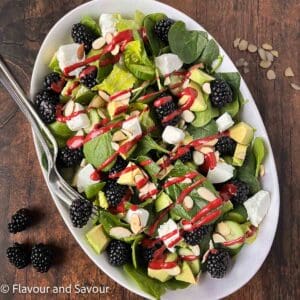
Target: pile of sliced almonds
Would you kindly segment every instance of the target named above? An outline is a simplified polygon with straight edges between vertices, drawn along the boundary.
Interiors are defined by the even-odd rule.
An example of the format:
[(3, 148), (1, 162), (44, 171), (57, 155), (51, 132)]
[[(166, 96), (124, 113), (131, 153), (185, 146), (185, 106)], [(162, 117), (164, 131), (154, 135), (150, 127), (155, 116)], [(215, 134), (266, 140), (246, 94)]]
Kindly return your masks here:
[[(247, 51), (250, 53), (257, 53), (260, 59), (259, 66), (264, 69), (267, 69), (266, 76), (268, 80), (276, 80), (276, 75), (275, 71), (271, 68), (273, 63), (275, 59), (279, 57), (279, 52), (274, 49), (272, 45), (268, 43), (264, 43), (259, 47), (256, 45), (247, 41), (246, 39), (236, 38), (233, 42), (233, 46), (241, 51)], [(245, 74), (250, 71), (249, 67), (249, 63), (243, 58), (239, 58), (236, 62), (236, 67), (242, 67)], [(295, 77), (294, 73), (291, 67), (287, 67), (284, 72), (284, 77)], [(290, 83), (291, 87), (296, 90), (300, 90), (300, 86), (295, 83)]]

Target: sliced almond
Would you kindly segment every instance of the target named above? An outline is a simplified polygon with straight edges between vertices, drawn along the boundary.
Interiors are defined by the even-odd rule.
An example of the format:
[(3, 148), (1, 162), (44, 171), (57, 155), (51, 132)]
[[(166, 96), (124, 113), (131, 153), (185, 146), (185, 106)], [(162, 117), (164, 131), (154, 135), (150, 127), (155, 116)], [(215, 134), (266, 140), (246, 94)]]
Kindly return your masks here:
[(75, 102), (73, 100), (69, 100), (71, 101), (68, 101), (64, 108), (64, 115), (67, 117), (71, 115), (74, 111), (75, 107)]
[(135, 183), (136, 183), (144, 179), (144, 176), (140, 174), (137, 174), (134, 178)]
[(112, 55), (115, 56), (118, 54), (120, 50), (120, 46), (118, 45), (117, 44), (111, 52)]
[(230, 228), (225, 222), (222, 222), (218, 223), (218, 224), (216, 228), (217, 232), (221, 234), (221, 235), (225, 237), (229, 235), (231, 232)]
[(199, 196), (205, 200), (210, 202), (216, 199), (216, 196), (208, 189), (204, 187), (201, 187), (197, 189), (197, 194), (198, 192)]
[(249, 64), (246, 60), (243, 65), (245, 67), (247, 67)]
[(113, 134), (112, 139), (113, 142), (118, 142), (123, 141), (127, 139), (127, 136), (120, 130), (118, 131), (117, 131)]
[(114, 227), (110, 229), (109, 235), (110, 235), (118, 239), (130, 237), (132, 234), (133, 233), (129, 230), (123, 227), (119, 226), (115, 227)]
[(260, 167), (259, 171), (260, 177), (263, 177), (265, 174), (265, 168), (263, 164), (261, 164)]
[(198, 166), (203, 164), (204, 162), (204, 157), (203, 153), (202, 153), (198, 151), (193, 151), (193, 162)]
[(206, 147), (201, 147), (200, 151), (204, 154), (207, 154), (213, 152), (213, 149), (211, 147), (205, 146)]
[(258, 49), (256, 45), (253, 44), (249, 44), (248, 47), (248, 51), (251, 53), (255, 53), (257, 50)]
[(88, 108), (99, 108), (104, 106), (105, 104), (105, 102), (100, 96), (96, 95), (91, 101), (88, 106)]
[(266, 75), (268, 80), (275, 80), (276, 79), (276, 75), (274, 71), (275, 70), (268, 70)]
[(105, 119), (106, 117), (105, 111), (103, 109), (99, 108), (98, 107), (97, 111), (99, 115), (102, 119)]
[(190, 196), (186, 196), (183, 201), (183, 206), (186, 210), (190, 210), (192, 209), (194, 205), (194, 201), (193, 200)]
[(236, 38), (233, 43), (234, 48), (237, 48), (239, 45), (241, 39), (240, 38)]
[(286, 68), (284, 73), (285, 77), (294, 77), (294, 73), (291, 67), (288, 67)]
[(86, 159), (82, 159), (81, 164), (80, 162), (80, 167), (83, 168), (87, 165), (87, 163)]
[(212, 236), (214, 243), (222, 243), (226, 242), (226, 240), (222, 235), (218, 233), (214, 233)]
[(247, 41), (243, 39), (242, 39), (239, 44), (238, 46), (240, 51), (244, 51), (247, 50), (248, 46), (248, 41)]
[(190, 245), (189, 247), (192, 251), (195, 256), (200, 256), (200, 251), (201, 253), (199, 245), (192, 245), (194, 246)]
[(279, 52), (276, 50), (271, 50), (272, 55), (277, 58), (279, 57)]
[(98, 50), (102, 48), (105, 44), (106, 43), (105, 38), (101, 37), (100, 37), (95, 40), (94, 41), (92, 44), (92, 48), (96, 50)]
[(211, 140), (205, 143), (205, 146), (213, 146), (211, 147), (215, 146), (218, 141), (218, 140), (216, 137), (215, 139), (211, 139)]
[(131, 92), (125, 92), (127, 93), (123, 93), (118, 96), (114, 98), (113, 97), (113, 101), (121, 101), (129, 99), (131, 95)]
[(189, 84), (190, 80), (188, 79), (187, 79), (183, 82), (182, 87), (183, 89), (187, 88)]
[(132, 133), (129, 131), (125, 129), (121, 129), (121, 131), (125, 134), (127, 138), (131, 138), (132, 137)]
[(133, 233), (135, 234), (141, 231), (142, 228), (141, 223), (140, 216), (139, 218), (138, 214), (133, 214), (130, 219), (130, 227)]
[(300, 86), (298, 84), (292, 83), (290, 84), (292, 88), (298, 91), (300, 90)]
[(260, 67), (266, 69), (270, 67), (272, 63), (271, 62), (266, 60), (262, 60), (260, 63)]
[(266, 55), (266, 51), (264, 49), (260, 48), (258, 50), (259, 57), (260, 55), (261, 60), (266, 61), (267, 60)]
[(110, 44), (112, 42), (113, 36), (111, 33), (107, 33), (105, 36), (105, 40), (107, 44)]
[(100, 91), (99, 89), (98, 94), (101, 98), (107, 102), (108, 102), (110, 98), (108, 94), (101, 90)]
[(192, 182), (193, 181), (189, 178), (185, 178), (181, 183), (187, 184), (191, 184)]
[(248, 67), (244, 67), (243, 70), (244, 74), (246, 74), (250, 72), (250, 69)]
[(119, 145), (119, 144), (115, 142), (111, 142), (111, 147), (112, 145), (113, 150), (118, 151), (120, 146)]
[(206, 82), (208, 83), (204, 83), (202, 86), (202, 89), (205, 93), (209, 95), (210, 93), (211, 95), (211, 87), (210, 83)]
[(245, 60), (244, 58), (239, 58), (235, 63), (237, 67), (239, 67), (244, 66)]
[(164, 81), (164, 85), (167, 86), (171, 84), (171, 80), (169, 76), (167, 76)]
[(264, 43), (263, 45), (262, 43), (262, 48), (266, 50), (272, 50), (273, 49), (272, 45), (268, 44), (269, 43)]
[(77, 52), (77, 57), (80, 61), (81, 60), (84, 58), (85, 51), (84, 46), (84, 44), (82, 44), (78, 47)]
[(138, 117), (140, 114), (141, 113), (137, 110), (133, 111), (130, 113), (131, 118), (132, 117)]
[(268, 61), (273, 62), (274, 58), (274, 57), (271, 52), (266, 52), (266, 57)]
[(196, 118), (195, 117), (194, 113), (189, 110), (185, 110), (181, 115), (182, 119), (186, 122), (189, 123), (194, 122), (192, 121)]
[(180, 274), (181, 272), (181, 270), (179, 266), (174, 266), (176, 267), (165, 269), (165, 271), (171, 276), (176, 276)]

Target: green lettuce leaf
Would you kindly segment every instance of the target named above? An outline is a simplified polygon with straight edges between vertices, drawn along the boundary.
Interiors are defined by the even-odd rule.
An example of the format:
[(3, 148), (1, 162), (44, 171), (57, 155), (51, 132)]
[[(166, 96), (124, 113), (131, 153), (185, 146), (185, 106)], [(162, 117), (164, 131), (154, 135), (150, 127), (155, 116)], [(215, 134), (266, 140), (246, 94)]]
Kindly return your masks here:
[(81, 19), (80, 23), (84, 25), (97, 37), (99, 37), (101, 35), (101, 31), (99, 25), (94, 19), (89, 16), (85, 16)]

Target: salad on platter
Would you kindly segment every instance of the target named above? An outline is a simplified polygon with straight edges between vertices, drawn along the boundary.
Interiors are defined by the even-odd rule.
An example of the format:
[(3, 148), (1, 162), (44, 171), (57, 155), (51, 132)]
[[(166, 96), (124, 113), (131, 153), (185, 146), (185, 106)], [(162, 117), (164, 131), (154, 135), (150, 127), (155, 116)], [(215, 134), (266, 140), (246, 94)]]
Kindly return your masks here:
[[(157, 299), (169, 289), (185, 288), (197, 282), (202, 273), (207, 272), (213, 278), (223, 278), (244, 244), (252, 244), (258, 233), (259, 225), (267, 213), (270, 203), (270, 192), (262, 190), (259, 177), (264, 175), (263, 161), (267, 150), (262, 137), (254, 137), (255, 129), (240, 118), (240, 112), (246, 102), (240, 91), (240, 75), (236, 72), (217, 72), (223, 60), (217, 43), (204, 31), (189, 31), (183, 21), (170, 19), (163, 13), (144, 14), (137, 10), (133, 18), (127, 18), (118, 14), (101, 14), (98, 20), (85, 15), (70, 31), (70, 41), (58, 48), (49, 65), (51, 72), (45, 77), (43, 89), (34, 97), (34, 105), (41, 118), (49, 127), (59, 146), (57, 164), (63, 177), (87, 199), (74, 200), (70, 208), (70, 217), (74, 226), (82, 228), (92, 219), (86, 232), (86, 240), (97, 254), (105, 253), (110, 264), (122, 268), (143, 290)], [(98, 214), (91, 215), (95, 207)]]

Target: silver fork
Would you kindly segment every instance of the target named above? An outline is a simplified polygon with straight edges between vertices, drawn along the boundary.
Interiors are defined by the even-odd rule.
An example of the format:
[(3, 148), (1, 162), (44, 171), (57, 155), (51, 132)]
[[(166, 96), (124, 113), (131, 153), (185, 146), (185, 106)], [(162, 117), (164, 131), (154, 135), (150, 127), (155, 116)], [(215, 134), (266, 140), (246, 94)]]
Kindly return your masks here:
[[(46, 125), (41, 120), (22, 89), (16, 81), (11, 73), (7, 68), (0, 55), (0, 81), (7, 90), (27, 119), (32, 127), (35, 134), (43, 150), (47, 160), (47, 176), (51, 188), (58, 197), (60, 199), (68, 206), (76, 199), (86, 199), (71, 187), (62, 177), (59, 173), (56, 166), (56, 160), (58, 152), (58, 146), (54, 137)], [(97, 214), (97, 208), (93, 206), (93, 213)]]

